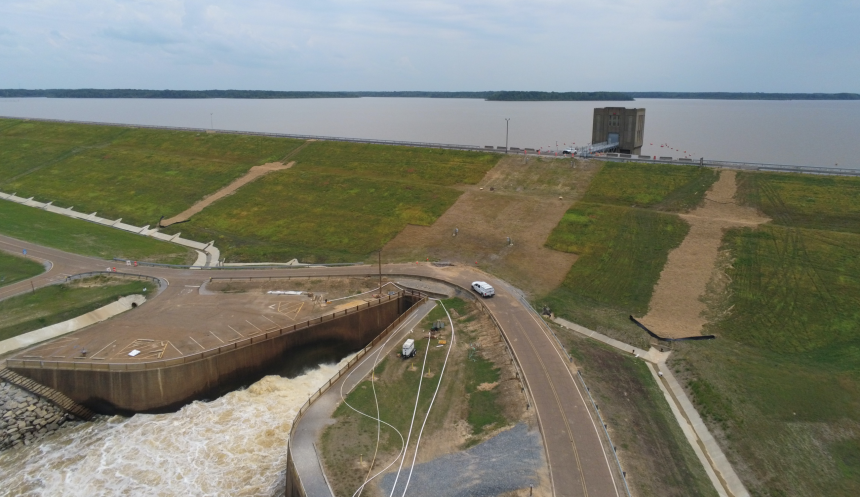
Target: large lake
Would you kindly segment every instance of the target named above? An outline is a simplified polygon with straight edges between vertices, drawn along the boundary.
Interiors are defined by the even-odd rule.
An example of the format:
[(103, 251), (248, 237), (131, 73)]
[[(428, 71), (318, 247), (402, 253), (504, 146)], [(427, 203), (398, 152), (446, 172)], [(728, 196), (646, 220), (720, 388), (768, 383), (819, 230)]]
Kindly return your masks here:
[(860, 101), (739, 101), (640, 99), (634, 102), (491, 102), (475, 99), (386, 98), (257, 100), (237, 99), (163, 100), (157, 99), (71, 99), (15, 98), (0, 100), (0, 116), (28, 117), (118, 123), (192, 127), (362, 138), (476, 145), (504, 146), (506, 118), (510, 118), (509, 146), (551, 149), (571, 144), (586, 144), (591, 140), (592, 108), (611, 106), (646, 107), (645, 142), (643, 154), (679, 157), (685, 154), (697, 158), (818, 166), (860, 167)]

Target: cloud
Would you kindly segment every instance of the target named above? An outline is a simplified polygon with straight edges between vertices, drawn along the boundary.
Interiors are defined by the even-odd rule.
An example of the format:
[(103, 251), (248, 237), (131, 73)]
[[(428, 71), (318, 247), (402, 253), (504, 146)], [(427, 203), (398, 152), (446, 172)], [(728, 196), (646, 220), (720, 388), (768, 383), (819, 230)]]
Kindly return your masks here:
[(100, 34), (106, 37), (138, 44), (157, 46), (180, 43), (184, 40), (180, 37), (167, 32), (159, 31), (145, 27), (136, 27), (114, 28), (112, 27), (101, 30)]
[[(110, 87), (133, 82), (135, 87), (174, 88), (210, 88), (215, 83), (236, 88), (285, 89), (412, 89), (457, 90), (494, 88), (561, 90), (670, 90), (855, 91), (860, 77), (860, 38), (853, 33), (860, 20), (860, 6), (851, 1), (773, 0), (362, 0), (82, 0), (63, 2), (55, 0), (6, 0), (0, 4), (0, 44), (5, 54), (0, 76), (7, 86)], [(68, 68), (61, 72), (48, 70), (59, 63)]]

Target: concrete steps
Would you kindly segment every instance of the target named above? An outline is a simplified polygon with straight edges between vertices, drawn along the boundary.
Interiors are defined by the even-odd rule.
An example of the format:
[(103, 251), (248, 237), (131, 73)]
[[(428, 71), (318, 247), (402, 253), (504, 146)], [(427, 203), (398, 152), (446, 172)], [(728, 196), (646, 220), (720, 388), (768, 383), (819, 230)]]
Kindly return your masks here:
[(45, 386), (3, 367), (0, 371), (0, 378), (25, 390), (41, 397), (83, 420), (90, 420), (96, 414), (92, 411), (76, 403), (65, 395), (55, 390)]

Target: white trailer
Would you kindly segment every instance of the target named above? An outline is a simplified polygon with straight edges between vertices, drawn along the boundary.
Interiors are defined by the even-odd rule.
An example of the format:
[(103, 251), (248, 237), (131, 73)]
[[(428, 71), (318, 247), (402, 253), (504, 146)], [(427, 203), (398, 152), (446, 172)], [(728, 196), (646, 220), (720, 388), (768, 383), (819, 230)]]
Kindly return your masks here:
[(416, 352), (414, 343), (414, 339), (407, 339), (404, 343), (402, 349), (402, 358), (409, 358), (414, 357)]

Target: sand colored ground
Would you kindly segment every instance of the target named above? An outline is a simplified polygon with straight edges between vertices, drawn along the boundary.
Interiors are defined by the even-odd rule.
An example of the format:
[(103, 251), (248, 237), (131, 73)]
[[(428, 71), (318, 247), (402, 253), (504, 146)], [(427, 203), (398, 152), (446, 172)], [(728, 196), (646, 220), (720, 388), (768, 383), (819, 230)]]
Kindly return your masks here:
[[(545, 241), (572, 203), (581, 197), (600, 164), (578, 160), (574, 168), (569, 161), (531, 158), (526, 162), (523, 157), (504, 158), (475, 186), (463, 187), (465, 193), (430, 227), (409, 225), (382, 250), (385, 260), (442, 260), (478, 266), (490, 271), (527, 292), (546, 293), (558, 286), (576, 259), (576, 255), (544, 248)], [(513, 245), (508, 245), (507, 236), (512, 237)], [(459, 229), (457, 236), (452, 236), (455, 228)]]
[(737, 205), (734, 199), (736, 191), (736, 171), (724, 170), (719, 179), (707, 193), (703, 204), (689, 213), (679, 215), (690, 224), (690, 231), (679, 247), (670, 252), (667, 263), (662, 272), (651, 300), (648, 314), (639, 320), (659, 336), (674, 338), (701, 335), (701, 330), (707, 321), (703, 314), (707, 306), (701, 299), (714, 272), (724, 231), (732, 227), (755, 226), (771, 220), (754, 209)]
[(228, 185), (212, 194), (205, 197), (184, 211), (168, 219), (160, 221), (160, 226), (165, 227), (190, 219), (193, 215), (198, 213), (216, 201), (233, 193), (243, 186), (271, 172), (291, 168), (295, 163), (294, 161), (287, 164), (279, 162), (274, 162), (252, 167), (249, 172), (234, 181)]

